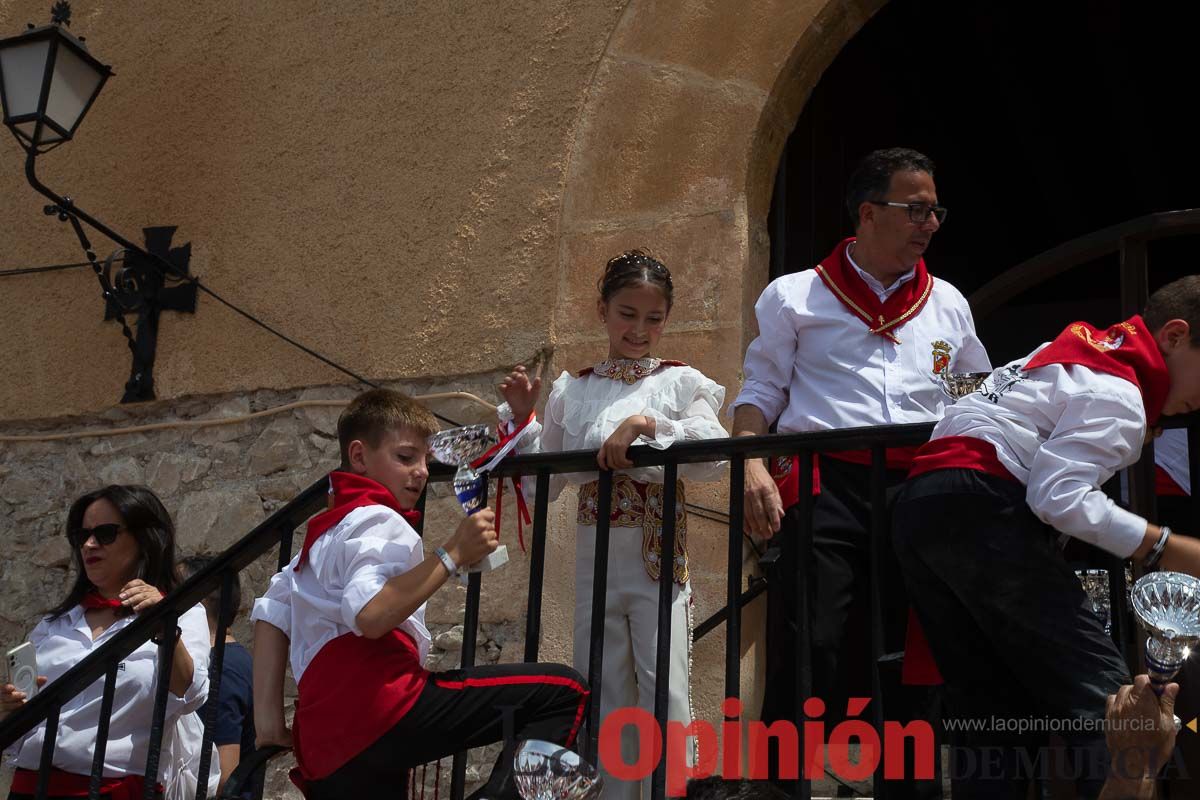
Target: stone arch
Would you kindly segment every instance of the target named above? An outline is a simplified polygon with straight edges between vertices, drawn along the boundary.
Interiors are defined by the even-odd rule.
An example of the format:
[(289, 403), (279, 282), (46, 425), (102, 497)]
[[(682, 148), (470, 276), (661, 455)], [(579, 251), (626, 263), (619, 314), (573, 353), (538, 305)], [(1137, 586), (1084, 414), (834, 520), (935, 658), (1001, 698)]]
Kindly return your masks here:
[[(886, 0), (774, 0), (750, 4), (726, 0), (630, 0), (618, 22), (596, 68), (578, 120), (565, 181), (560, 219), (557, 305), (553, 322), (554, 370), (576, 368), (604, 355), (607, 343), (591, 312), (596, 279), (605, 260), (625, 248), (647, 245), (671, 267), (676, 279), (676, 302), (662, 351), (670, 357), (686, 359), (735, 393), (741, 382), (741, 360), (753, 332), (753, 303), (768, 280), (769, 244), (766, 225), (775, 172), (782, 150), (809, 94), (834, 57)], [(725, 537), (693, 535), (691, 541), (700, 593), (697, 621), (724, 604)], [(696, 698), (699, 716), (716, 719), (723, 637), (714, 634), (695, 654), (705, 688)], [(756, 697), (752, 649), (755, 621), (748, 615), (743, 640), (743, 698)], [(709, 506), (724, 506), (724, 488), (706, 495)]]

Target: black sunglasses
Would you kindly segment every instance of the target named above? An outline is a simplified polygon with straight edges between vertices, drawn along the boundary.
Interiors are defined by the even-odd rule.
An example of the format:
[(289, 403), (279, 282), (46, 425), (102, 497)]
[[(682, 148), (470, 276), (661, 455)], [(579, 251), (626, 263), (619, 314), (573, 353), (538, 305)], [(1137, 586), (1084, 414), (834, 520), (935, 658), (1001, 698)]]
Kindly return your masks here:
[(88, 539), (94, 536), (99, 544), (105, 546), (112, 544), (122, 528), (120, 524), (110, 523), (96, 526), (92, 528), (81, 528), (68, 532), (69, 543), (76, 549), (81, 549)]

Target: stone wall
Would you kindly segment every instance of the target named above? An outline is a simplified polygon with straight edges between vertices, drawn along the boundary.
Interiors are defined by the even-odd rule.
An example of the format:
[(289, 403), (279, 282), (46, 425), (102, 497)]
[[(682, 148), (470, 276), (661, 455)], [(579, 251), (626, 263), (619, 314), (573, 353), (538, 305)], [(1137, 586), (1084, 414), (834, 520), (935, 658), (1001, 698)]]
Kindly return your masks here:
[[(193, 429), (174, 427), (109, 436), (23, 442), (4, 441), (2, 437), (59, 435), (63, 432), (109, 430), (194, 420), (239, 418), (301, 400), (347, 400), (357, 392), (350, 386), (330, 386), (290, 392), (266, 391), (116, 408), (97, 416), (0, 426), (0, 535), (9, 555), (0, 564), (0, 645), (8, 648), (22, 641), (45, 609), (62, 597), (71, 579), (70, 555), (63, 530), (67, 508), (77, 495), (109, 483), (142, 483), (158, 494), (176, 519), (180, 555), (219, 553), (337, 464), (336, 407), (302, 408), (240, 422)], [(508, 503), (501, 531), (512, 562), (484, 579), (476, 663), (516, 662), (522, 660), (529, 563), (517, 544), (513, 503)], [(573, 493), (569, 490), (550, 508), (540, 660), (571, 663), (574, 556)], [(691, 540), (697, 622), (724, 605), (725, 532), (719, 525), (693, 517)], [(429, 601), (426, 617), (435, 639), (428, 667), (436, 671), (460, 665), (465, 587), (451, 581)], [(716, 723), (723, 689), (723, 628), (695, 646), (695, 705), (700, 715)], [(448, 537), (462, 512), (444, 484), (432, 484), (426, 517), (426, 546), (429, 551)], [(276, 553), (272, 550), (242, 572), (243, 614), (234, 627), (235, 637), (249, 645), (248, 609), (275, 569)], [(755, 617), (759, 609), (749, 608), (745, 625), (743, 696), (753, 709)], [(440, 413), (463, 424), (484, 420), (488, 412), (475, 404), (456, 401), (430, 404)], [(452, 387), (491, 399), (498, 374), (455, 378)], [(268, 797), (299, 797), (285, 778), (290, 759), (280, 758), (271, 773)], [(725, 506), (723, 486), (695, 487), (688, 499), (717, 508)], [(471, 753), (468, 782), (488, 776), (495, 749)], [(414, 394), (450, 390), (450, 381), (396, 386)], [(443, 766), (443, 790), (448, 792), (449, 760)], [(431, 785), (436, 771), (431, 766), (426, 777)]]

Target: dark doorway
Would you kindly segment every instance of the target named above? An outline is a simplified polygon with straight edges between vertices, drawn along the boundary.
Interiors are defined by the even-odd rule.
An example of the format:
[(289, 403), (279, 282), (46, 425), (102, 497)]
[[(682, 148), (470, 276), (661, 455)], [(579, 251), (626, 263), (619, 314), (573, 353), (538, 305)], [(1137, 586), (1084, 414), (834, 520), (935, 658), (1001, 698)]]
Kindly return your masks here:
[[(1200, 163), (1195, 156), (1198, 133), (1189, 127), (1197, 77), (1196, 12), (1186, 4), (1099, 0), (1068, 0), (1034, 5), (940, 0), (893, 0), (865, 25), (822, 76), (784, 149), (771, 210), (772, 277), (812, 267), (852, 230), (843, 202), (845, 182), (856, 161), (873, 148), (901, 145), (921, 150), (936, 161), (939, 200), (951, 210), (926, 257), (931, 271), (968, 295), (1004, 270), (1068, 240), (1147, 213), (1200, 206)], [(1116, 257), (1078, 268), (1016, 299), (977, 323), (996, 363), (1019, 356), (1077, 317), (1106, 323), (1119, 313)], [(1151, 245), (1151, 289), (1179, 275), (1200, 271), (1195, 240), (1174, 239)]]

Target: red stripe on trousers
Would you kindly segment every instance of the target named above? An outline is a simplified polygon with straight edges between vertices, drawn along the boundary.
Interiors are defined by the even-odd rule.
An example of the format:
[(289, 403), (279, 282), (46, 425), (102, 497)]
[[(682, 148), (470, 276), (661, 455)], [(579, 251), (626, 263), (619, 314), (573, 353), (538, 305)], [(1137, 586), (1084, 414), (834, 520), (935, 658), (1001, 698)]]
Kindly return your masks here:
[(576, 715), (565, 746), (570, 746), (574, 741), (581, 725), (587, 699), (591, 692), (577, 682), (569, 678), (554, 676), (520, 675), (520, 676), (485, 678), (471, 678), (461, 681), (448, 681), (434, 677), (434, 684), (447, 690), (460, 690), (471, 687), (536, 684), (566, 686), (573, 688), (580, 696)]

